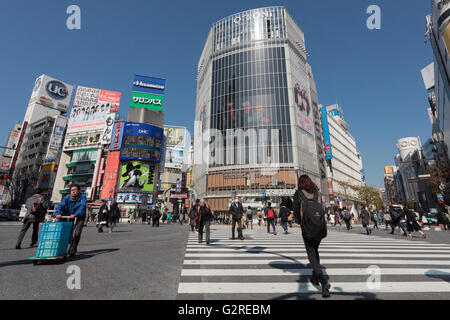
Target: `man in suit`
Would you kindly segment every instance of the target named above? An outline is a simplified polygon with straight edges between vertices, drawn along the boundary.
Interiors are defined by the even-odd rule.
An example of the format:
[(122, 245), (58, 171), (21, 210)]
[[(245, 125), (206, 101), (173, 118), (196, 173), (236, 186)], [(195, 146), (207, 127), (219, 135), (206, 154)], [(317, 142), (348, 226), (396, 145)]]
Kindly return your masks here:
[(241, 220), (243, 216), (244, 210), (242, 205), (239, 200), (239, 197), (236, 196), (234, 201), (231, 205), (230, 208), (230, 212), (232, 216), (232, 238), (234, 241), (235, 237), (235, 226), (237, 223), (238, 229), (238, 236), (240, 240), (244, 240), (242, 233), (242, 224)]

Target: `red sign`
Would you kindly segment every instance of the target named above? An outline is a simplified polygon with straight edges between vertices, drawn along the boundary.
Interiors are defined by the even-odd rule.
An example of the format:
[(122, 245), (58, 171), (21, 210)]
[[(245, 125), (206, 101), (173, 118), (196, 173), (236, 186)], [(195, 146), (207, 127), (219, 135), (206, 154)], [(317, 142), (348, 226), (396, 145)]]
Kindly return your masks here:
[(116, 130), (114, 135), (114, 139), (113, 150), (115, 150), (119, 149), (120, 138), (122, 127), (122, 122), (117, 122)]
[[(101, 194), (101, 199), (103, 200), (107, 198), (113, 198), (116, 184), (118, 171), (119, 167), (119, 163), (120, 151), (110, 151), (108, 155), (102, 187)], [(110, 192), (111, 188), (112, 190), (111, 194)]]

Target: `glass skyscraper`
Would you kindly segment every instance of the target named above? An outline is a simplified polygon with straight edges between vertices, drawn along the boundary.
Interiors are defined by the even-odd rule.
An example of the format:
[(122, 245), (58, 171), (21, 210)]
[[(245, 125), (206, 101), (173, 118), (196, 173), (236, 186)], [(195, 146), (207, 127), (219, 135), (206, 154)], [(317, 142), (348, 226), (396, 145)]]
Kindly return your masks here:
[(307, 59), (303, 33), (284, 7), (267, 7), (234, 14), (214, 23), (210, 31), (199, 62), (197, 80), (197, 97), (194, 148), (194, 188), (198, 197), (207, 199), (213, 210), (227, 210), (230, 197), (235, 194), (244, 198), (244, 204), (260, 205), (265, 196), (274, 197), (285, 195), (293, 195), (299, 174), (308, 174), (320, 187), (320, 179), (316, 140), (316, 135), (321, 134), (314, 125), (314, 109), (318, 103), (312, 103), (310, 85), (313, 78)]

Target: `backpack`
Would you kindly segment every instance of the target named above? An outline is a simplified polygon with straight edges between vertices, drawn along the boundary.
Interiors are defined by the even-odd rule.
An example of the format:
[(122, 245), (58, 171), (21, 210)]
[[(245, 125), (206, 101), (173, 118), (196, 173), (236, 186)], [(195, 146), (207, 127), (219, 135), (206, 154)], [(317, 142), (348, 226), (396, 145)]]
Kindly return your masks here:
[(344, 220), (350, 220), (350, 218), (351, 218), (349, 213), (348, 210), (344, 210), (343, 214)]
[(272, 208), (268, 208), (268, 212), (267, 217), (269, 219), (274, 219), (274, 212)]
[(307, 199), (301, 190), (299, 194), (301, 201), (301, 205), (300, 203), (302, 217), (301, 222), (302, 233), (305, 239), (313, 241), (319, 241), (327, 237), (327, 225), (325, 217), (325, 211), (322, 206), (318, 201), (318, 194), (316, 190), (315, 194), (313, 199)]

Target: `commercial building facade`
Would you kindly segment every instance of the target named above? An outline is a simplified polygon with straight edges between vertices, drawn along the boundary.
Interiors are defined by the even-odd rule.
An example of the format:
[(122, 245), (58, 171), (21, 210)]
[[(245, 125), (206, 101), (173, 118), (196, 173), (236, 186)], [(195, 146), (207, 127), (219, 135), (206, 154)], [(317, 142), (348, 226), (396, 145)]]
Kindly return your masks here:
[(348, 130), (348, 125), (344, 118), (344, 114), (342, 109), (338, 104), (326, 107), (322, 107), (321, 111), (323, 120), (324, 142), (327, 158), (327, 173), (330, 201), (333, 204), (347, 203), (347, 207), (353, 204), (357, 198), (356, 192), (350, 186), (359, 186), (364, 185), (364, 179), (361, 155), (357, 148), (355, 139)]
[(210, 205), (214, 210), (228, 210), (230, 199), (235, 194), (245, 198), (243, 205), (260, 206), (265, 197), (275, 197), (294, 194), (299, 175), (308, 174), (317, 185), (321, 186), (315, 135), (320, 135), (315, 128), (310, 84), (311, 70), (307, 63), (307, 53), (305, 49), (304, 34), (284, 7), (268, 7), (237, 13), (214, 23), (210, 31), (199, 62), (197, 80), (197, 99), (194, 139), (194, 164), (193, 171), (195, 192), (199, 198), (207, 198)]

